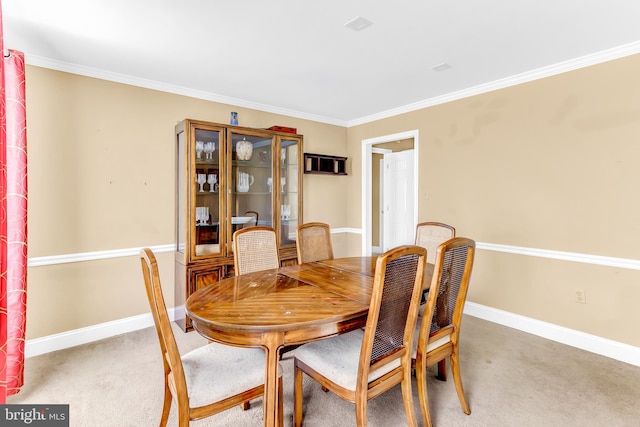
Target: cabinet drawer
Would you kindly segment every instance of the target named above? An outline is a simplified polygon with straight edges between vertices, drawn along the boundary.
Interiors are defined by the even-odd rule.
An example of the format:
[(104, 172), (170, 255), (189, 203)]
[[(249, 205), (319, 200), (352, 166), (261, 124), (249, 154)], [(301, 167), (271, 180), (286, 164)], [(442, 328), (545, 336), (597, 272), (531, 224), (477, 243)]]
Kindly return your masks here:
[(217, 282), (223, 278), (224, 278), (224, 266), (217, 266), (219, 267), (214, 267), (194, 268), (190, 269), (190, 290), (189, 294), (190, 294), (202, 288)]

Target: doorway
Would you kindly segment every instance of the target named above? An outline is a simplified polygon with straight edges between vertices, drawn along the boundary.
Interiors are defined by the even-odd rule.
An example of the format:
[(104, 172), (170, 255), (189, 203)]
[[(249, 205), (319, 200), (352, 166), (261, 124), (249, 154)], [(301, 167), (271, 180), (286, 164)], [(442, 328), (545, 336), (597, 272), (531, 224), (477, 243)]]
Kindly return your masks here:
[[(397, 200), (412, 201), (411, 205), (403, 204), (402, 226), (396, 221), (395, 226), (403, 228), (398, 236), (398, 228), (393, 233), (399, 237), (389, 243), (393, 245), (412, 243), (418, 216), (418, 206), (417, 202), (418, 188), (418, 130), (404, 132), (368, 139), (362, 141), (362, 254), (368, 256), (377, 252), (382, 252), (384, 248), (389, 246), (384, 243), (384, 237), (390, 230), (385, 230), (383, 215), (381, 206), (385, 203), (383, 199), (391, 197), (381, 190), (385, 166), (381, 173), (377, 165), (383, 155), (405, 151), (402, 162), (410, 162), (410, 168), (408, 168), (405, 185), (391, 185), (393, 196)], [(389, 209), (394, 209), (398, 207), (392, 203)], [(377, 241), (374, 246), (374, 236)], [(397, 212), (391, 216), (397, 216)]]

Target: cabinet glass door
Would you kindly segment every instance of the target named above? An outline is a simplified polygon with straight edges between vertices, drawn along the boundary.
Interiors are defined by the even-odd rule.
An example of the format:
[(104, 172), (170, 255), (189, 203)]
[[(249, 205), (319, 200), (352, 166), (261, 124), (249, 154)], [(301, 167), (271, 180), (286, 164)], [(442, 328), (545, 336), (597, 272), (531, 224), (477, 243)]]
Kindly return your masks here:
[(279, 156), (280, 166), (280, 212), (281, 230), (280, 245), (291, 245), (296, 243), (296, 229), (298, 224), (299, 212), (298, 198), (299, 184), (298, 166), (299, 156), (299, 145), (297, 139), (292, 139), (280, 138), (280, 150)]
[(238, 229), (259, 225), (273, 227), (273, 191), (277, 191), (277, 184), (273, 182), (273, 137), (230, 130), (229, 144), (231, 152), (227, 158), (231, 158), (229, 198), (229, 215), (231, 236)]
[(202, 256), (222, 253), (221, 238), (221, 226), (220, 222), (224, 217), (223, 205), (220, 192), (221, 168), (221, 143), (221, 130), (215, 129), (195, 128), (193, 132), (193, 140), (192, 155), (195, 166), (193, 180), (193, 202), (195, 207), (193, 220), (195, 237), (195, 256)]

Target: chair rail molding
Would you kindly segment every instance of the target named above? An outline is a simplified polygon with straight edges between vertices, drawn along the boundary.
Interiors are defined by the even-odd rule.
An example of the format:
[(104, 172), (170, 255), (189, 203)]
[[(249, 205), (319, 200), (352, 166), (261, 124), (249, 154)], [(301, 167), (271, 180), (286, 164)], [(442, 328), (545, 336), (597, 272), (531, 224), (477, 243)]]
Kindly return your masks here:
[[(640, 366), (640, 348), (512, 313), (468, 301), (464, 309), (465, 314), (506, 326), (637, 366)], [(27, 340), (25, 351), (26, 358), (86, 343), (153, 326), (152, 314), (144, 314), (34, 339)], [(476, 249), (600, 265), (636, 270), (640, 270), (640, 260), (567, 252), (543, 249), (477, 242)], [(122, 257), (137, 256), (141, 248), (129, 248), (125, 249), (30, 258), (28, 265), (30, 267)], [(362, 234), (362, 228), (333, 228), (330, 233), (335, 234), (345, 233)], [(151, 246), (154, 252), (171, 252), (175, 250), (175, 244)], [(168, 310), (172, 320), (176, 313), (180, 313), (185, 307), (176, 307)]]
[[(640, 270), (640, 260), (560, 251), (489, 243), (477, 242), (476, 249), (554, 259), (629, 269)], [(81, 253), (28, 258), (28, 266), (32, 267), (86, 261), (132, 256), (137, 256), (142, 247)], [(362, 228), (331, 228), (331, 234), (349, 233), (363, 235)], [(175, 244), (149, 246), (156, 253), (175, 251)]]
[(553, 250), (522, 247), (479, 242), (475, 245), (477, 249), (516, 254), (560, 260), (608, 266), (629, 269), (640, 270), (640, 260), (602, 256), (596, 255), (567, 252)]
[[(34, 267), (59, 264), (98, 260), (103, 259), (115, 258), (133, 256), (138, 256), (143, 247), (131, 248), (80, 253), (29, 258), (27, 267)], [(168, 252), (173, 252), (175, 249), (175, 244), (167, 244), (163, 245), (149, 246), (155, 253)]]

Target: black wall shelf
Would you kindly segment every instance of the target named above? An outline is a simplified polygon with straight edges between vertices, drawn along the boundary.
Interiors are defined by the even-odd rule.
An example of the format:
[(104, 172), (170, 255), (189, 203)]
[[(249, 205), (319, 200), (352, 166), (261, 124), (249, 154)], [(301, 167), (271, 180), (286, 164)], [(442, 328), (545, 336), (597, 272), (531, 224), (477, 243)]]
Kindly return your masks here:
[(304, 153), (304, 174), (316, 174), (339, 175), (347, 175), (346, 165), (347, 157), (335, 156), (310, 153)]

